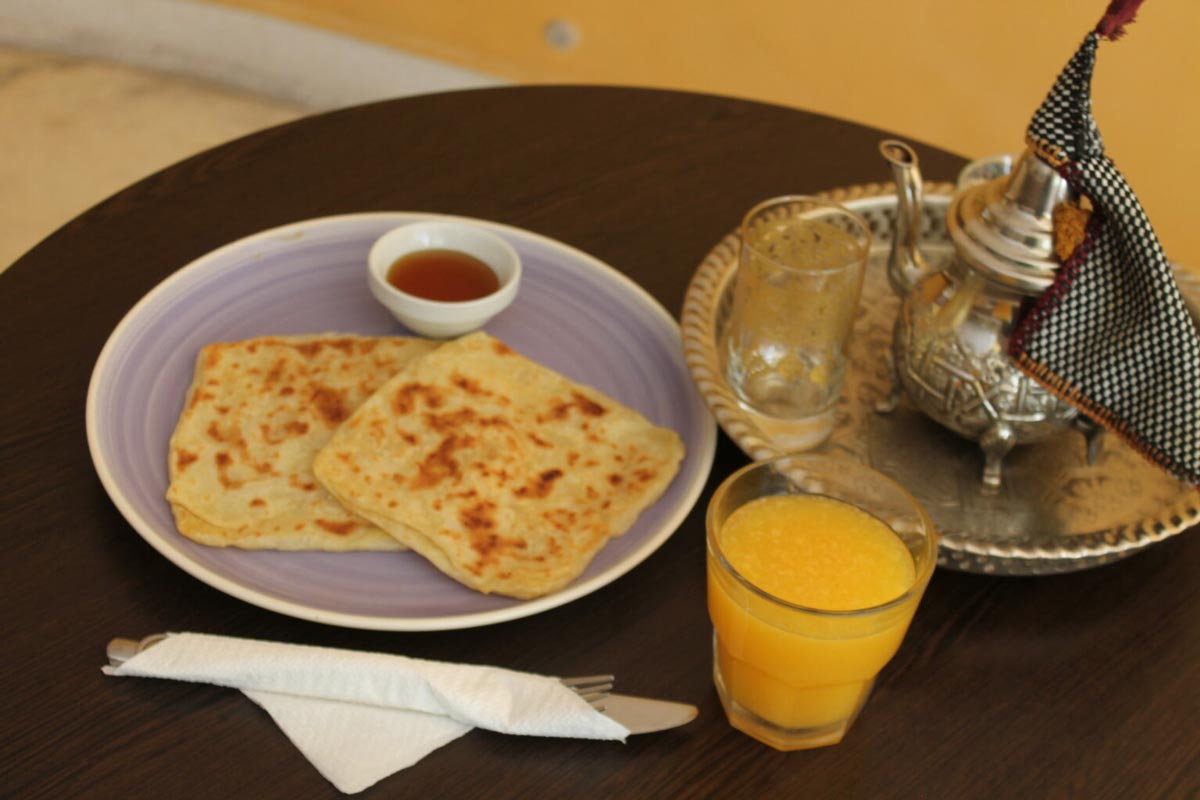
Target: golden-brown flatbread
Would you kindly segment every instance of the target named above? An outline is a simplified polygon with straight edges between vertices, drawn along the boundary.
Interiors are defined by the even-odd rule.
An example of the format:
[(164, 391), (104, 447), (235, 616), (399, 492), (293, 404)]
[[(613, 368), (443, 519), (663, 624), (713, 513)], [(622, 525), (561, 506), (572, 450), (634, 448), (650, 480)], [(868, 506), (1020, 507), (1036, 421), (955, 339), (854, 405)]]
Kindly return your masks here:
[(344, 551), (405, 549), (401, 543), (366, 520), (349, 512), (319, 485), (312, 473), (312, 457), (330, 438), (339, 425), (380, 386), (414, 360), (434, 350), (437, 344), (415, 338), (370, 338), (329, 334), (316, 336), (270, 337), (207, 346), (200, 352), (185, 407), (170, 442), (168, 495), (180, 533), (206, 545), (259, 549)]
[(529, 360), (482, 332), (445, 344), (396, 375), (350, 417), (313, 460), (317, 479), (348, 508), (375, 523), (459, 582), (483, 592), (528, 599), (557, 590), (578, 576), (609, 538), (626, 532), (640, 513), (660, 496), (677, 473), (684, 449), (679, 436), (600, 393)]

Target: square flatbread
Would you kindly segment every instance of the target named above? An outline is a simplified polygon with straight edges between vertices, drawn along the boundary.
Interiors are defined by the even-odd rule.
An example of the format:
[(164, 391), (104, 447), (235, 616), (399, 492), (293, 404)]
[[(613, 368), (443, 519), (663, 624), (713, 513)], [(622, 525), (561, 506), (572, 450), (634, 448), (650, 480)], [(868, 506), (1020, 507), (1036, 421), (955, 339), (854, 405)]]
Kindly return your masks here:
[(259, 549), (341, 551), (404, 549), (399, 541), (347, 510), (320, 486), (312, 474), (312, 458), (328, 441), (340, 424), (384, 383), (412, 361), (434, 350), (436, 343), (410, 338), (369, 338), (329, 334), (316, 336), (271, 337), (205, 346), (198, 355), (192, 387), (170, 443), (168, 496), (180, 533), (205, 545)]
[(672, 481), (685, 451), (678, 435), (600, 393), (529, 360), (482, 332), (446, 344), (395, 376), (347, 420), (313, 462), (317, 479), (346, 506), (393, 535), (453, 578), (481, 592), (529, 599), (557, 590), (578, 576), (609, 538), (623, 534)]

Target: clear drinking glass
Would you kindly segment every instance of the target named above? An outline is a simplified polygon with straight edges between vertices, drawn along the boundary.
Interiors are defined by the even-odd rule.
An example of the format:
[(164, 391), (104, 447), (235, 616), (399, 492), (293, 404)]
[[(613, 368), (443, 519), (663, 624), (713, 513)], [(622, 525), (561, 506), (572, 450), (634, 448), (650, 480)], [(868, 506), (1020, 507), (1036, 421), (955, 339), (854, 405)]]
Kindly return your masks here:
[(864, 219), (835, 202), (803, 196), (785, 196), (764, 201), (746, 213), (741, 229), (741, 244), (730, 312), (721, 344), (726, 380), (742, 404), (751, 411), (786, 422), (787, 450), (805, 449), (821, 443), (832, 431), (834, 406), (840, 393), (846, 365), (846, 350), (857, 308), (871, 242), (870, 230)]
[[(915, 499), (891, 479), (857, 462), (835, 457), (795, 455), (752, 464), (731, 475), (715, 492), (707, 512), (708, 606), (714, 629), (714, 682), (731, 725), (779, 750), (805, 749), (838, 743), (854, 721), (870, 694), (876, 675), (897, 651), (935, 566), (937, 546), (934, 525)], [(888, 557), (912, 557), (911, 581), (888, 600), (870, 607), (833, 610), (799, 605), (761, 588), (730, 562), (721, 538), (730, 516), (756, 499), (778, 495), (832, 498), (862, 510), (887, 526), (874, 531), (891, 550)], [(792, 525), (807, 526), (814, 537), (842, 536), (837, 545), (845, 558), (807, 564), (769, 562), (769, 569), (791, 570), (784, 575), (809, 573), (808, 582), (866, 581), (868, 590), (890, 593), (896, 587), (895, 578), (872, 588), (876, 575), (864, 564), (871, 556), (846, 530), (834, 530), (801, 512), (770, 527), (792, 534)]]

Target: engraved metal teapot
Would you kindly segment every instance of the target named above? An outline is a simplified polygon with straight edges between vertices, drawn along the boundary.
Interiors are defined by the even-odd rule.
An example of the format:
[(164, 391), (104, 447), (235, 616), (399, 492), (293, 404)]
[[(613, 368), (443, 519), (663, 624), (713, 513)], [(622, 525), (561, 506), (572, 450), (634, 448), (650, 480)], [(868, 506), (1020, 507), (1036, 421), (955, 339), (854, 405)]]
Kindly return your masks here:
[(1042, 440), (1072, 425), (1088, 436), (1089, 461), (1098, 448), (1098, 428), (1079, 415), (1077, 410), (1020, 371), (1008, 356), (1008, 341), (1023, 301), (1039, 295), (1053, 282), (1059, 263), (1054, 257), (1053, 210), (1061, 203), (1078, 201), (1065, 179), (1028, 150), (1014, 161), (1007, 156), (973, 162), (962, 173), (945, 222), (956, 253), (940, 270), (931, 269), (916, 246), (920, 237), (922, 185), (916, 153), (904, 142), (889, 140), (880, 143), (881, 154), (891, 165), (897, 189), (897, 219), (887, 274), (893, 289), (903, 297), (895, 328), (893, 350), (896, 386), (881, 412), (895, 407), (902, 390), (921, 412), (946, 427), (979, 443), (985, 457), (981, 481), (986, 491), (996, 491), (1001, 485), (1003, 459), (1015, 445)]

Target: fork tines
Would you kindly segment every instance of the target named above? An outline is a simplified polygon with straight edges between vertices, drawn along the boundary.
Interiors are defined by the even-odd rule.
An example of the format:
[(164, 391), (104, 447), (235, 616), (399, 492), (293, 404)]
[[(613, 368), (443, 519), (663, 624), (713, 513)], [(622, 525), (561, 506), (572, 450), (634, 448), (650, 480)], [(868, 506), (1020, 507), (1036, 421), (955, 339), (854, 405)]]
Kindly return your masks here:
[(614, 676), (610, 675), (600, 675), (559, 679), (561, 683), (571, 689), (583, 699), (599, 711), (603, 711), (603, 702), (613, 688)]

